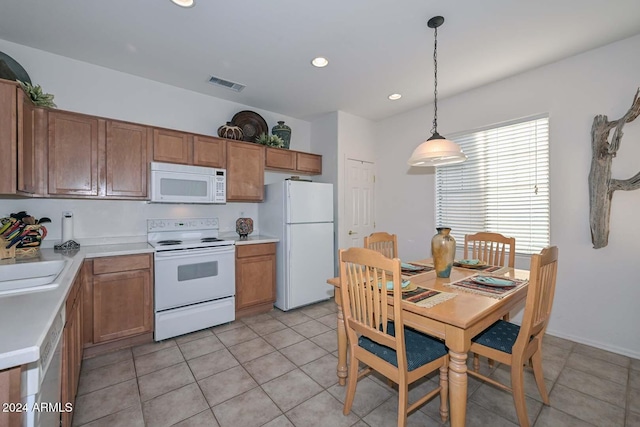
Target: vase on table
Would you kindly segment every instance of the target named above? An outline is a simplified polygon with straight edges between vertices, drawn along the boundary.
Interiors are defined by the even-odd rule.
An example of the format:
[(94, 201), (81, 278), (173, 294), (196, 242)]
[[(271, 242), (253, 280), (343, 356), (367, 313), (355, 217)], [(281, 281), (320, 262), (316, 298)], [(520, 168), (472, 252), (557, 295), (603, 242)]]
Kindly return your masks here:
[(431, 249), (436, 273), (437, 277), (448, 278), (450, 275), (454, 260), (456, 247), (456, 243), (454, 238), (450, 234), (451, 229), (447, 227), (437, 227), (438, 234), (434, 235), (431, 241)]
[(284, 142), (283, 148), (289, 149), (290, 145), (291, 133), (291, 128), (286, 125), (284, 121), (278, 121), (278, 124), (272, 128), (272, 134), (277, 136), (281, 138)]

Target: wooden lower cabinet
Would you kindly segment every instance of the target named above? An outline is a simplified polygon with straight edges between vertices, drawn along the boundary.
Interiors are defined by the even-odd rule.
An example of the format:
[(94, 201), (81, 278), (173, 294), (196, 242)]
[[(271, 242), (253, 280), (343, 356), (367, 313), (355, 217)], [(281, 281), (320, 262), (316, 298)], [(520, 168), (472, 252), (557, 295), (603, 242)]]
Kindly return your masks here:
[[(21, 367), (19, 366), (0, 371), (0, 403), (21, 403)], [(22, 413), (15, 411), (6, 411), (0, 410), (0, 427), (22, 427)]]
[(276, 297), (276, 243), (241, 245), (236, 246), (236, 318), (270, 311), (273, 307)]
[(153, 328), (153, 300), (152, 259), (150, 254), (133, 255), (98, 258), (93, 260), (93, 282), (92, 291), (93, 331), (92, 342), (96, 344), (152, 332)]
[[(61, 399), (60, 401), (63, 406), (69, 403), (74, 407), (83, 355), (83, 277), (82, 270), (77, 275), (67, 299), (66, 322), (63, 331), (61, 389)], [(71, 426), (73, 412), (61, 412), (61, 423), (62, 427), (66, 427)]]

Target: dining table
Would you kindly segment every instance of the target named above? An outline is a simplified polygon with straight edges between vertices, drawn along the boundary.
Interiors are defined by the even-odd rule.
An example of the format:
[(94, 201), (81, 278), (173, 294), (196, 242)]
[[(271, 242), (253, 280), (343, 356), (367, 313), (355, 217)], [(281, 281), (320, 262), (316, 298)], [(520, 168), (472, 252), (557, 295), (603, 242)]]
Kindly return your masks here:
[[(472, 338), (501, 318), (524, 306), (528, 285), (529, 271), (505, 267), (493, 268), (494, 272), (486, 273), (474, 266), (469, 266), (474, 268), (453, 267), (448, 278), (437, 277), (434, 269), (407, 277), (413, 285), (445, 293), (452, 293), (456, 295), (429, 308), (403, 300), (402, 305), (403, 321), (405, 325), (429, 335), (443, 340), (449, 351), (449, 385), (450, 417), (451, 427), (461, 427), (465, 425), (466, 415), (468, 378), (467, 373), (467, 360)], [(479, 274), (519, 281), (521, 284), (503, 295), (490, 295), (454, 286), (456, 282), (467, 280)], [(337, 319), (338, 358), (337, 373), (340, 385), (345, 385), (347, 378), (347, 338), (341, 303), (340, 277), (327, 279), (327, 283), (336, 287), (335, 301), (338, 306)], [(417, 265), (433, 266), (431, 259), (424, 259), (411, 264)], [(393, 299), (388, 296), (388, 304), (393, 305)]]

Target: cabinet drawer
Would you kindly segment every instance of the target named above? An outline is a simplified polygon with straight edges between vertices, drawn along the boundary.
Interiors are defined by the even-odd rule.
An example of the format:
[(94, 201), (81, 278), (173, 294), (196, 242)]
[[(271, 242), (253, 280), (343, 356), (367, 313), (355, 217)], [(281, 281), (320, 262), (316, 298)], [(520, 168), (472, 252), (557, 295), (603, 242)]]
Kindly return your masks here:
[(263, 243), (265, 244), (260, 244), (238, 245), (236, 248), (236, 254), (237, 258), (241, 258), (257, 256), (272, 254), (275, 254), (276, 250), (276, 243)]
[(137, 255), (115, 256), (113, 257), (97, 258), (93, 260), (93, 274), (101, 274), (134, 270), (149, 269), (151, 268), (151, 258), (149, 254), (141, 254)]

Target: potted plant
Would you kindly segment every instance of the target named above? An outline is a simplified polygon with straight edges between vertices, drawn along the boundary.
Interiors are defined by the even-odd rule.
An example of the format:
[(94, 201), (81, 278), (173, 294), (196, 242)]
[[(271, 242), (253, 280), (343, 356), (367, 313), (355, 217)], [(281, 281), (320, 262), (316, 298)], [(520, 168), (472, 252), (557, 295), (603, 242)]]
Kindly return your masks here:
[(43, 107), (53, 108), (57, 105), (53, 102), (54, 96), (53, 94), (44, 93), (40, 85), (32, 85), (31, 83), (18, 80), (18, 82), (24, 90), (28, 95), (35, 105)]
[(256, 138), (256, 142), (262, 145), (270, 146), (279, 148), (284, 147), (284, 140), (278, 136), (274, 135), (270, 135), (263, 133)]

